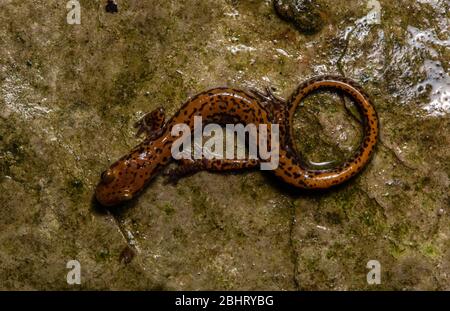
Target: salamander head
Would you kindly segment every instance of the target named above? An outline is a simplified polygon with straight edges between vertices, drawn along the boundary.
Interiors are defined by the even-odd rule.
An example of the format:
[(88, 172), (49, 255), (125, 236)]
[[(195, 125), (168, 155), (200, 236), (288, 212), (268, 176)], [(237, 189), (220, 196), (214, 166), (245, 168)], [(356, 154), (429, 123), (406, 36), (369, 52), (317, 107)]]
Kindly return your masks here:
[(105, 206), (112, 206), (131, 200), (135, 195), (138, 192), (143, 188), (145, 183), (143, 170), (144, 169), (140, 160), (128, 156), (127, 158), (121, 159), (116, 162), (107, 170), (101, 174), (101, 179), (95, 190), (95, 195), (98, 202)]

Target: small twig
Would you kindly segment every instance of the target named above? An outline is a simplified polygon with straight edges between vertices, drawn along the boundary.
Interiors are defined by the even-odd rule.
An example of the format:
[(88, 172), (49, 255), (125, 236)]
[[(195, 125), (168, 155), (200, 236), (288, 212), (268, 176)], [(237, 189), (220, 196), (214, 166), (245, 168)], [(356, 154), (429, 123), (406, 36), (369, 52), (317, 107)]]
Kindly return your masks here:
[(139, 252), (139, 250), (135, 242), (131, 240), (123, 226), (118, 218), (115, 214), (108, 210), (107, 209), (107, 214), (112, 217), (112, 218), (116, 224), (121, 234), (125, 241), (128, 246), (129, 247), (137, 252)]

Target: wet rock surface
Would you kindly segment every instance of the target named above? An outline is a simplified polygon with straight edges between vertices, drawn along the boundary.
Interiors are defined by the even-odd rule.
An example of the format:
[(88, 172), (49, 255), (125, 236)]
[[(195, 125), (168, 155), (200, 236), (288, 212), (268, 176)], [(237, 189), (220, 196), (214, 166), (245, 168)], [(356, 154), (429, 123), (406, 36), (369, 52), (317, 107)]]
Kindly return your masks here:
[[(449, 47), (448, 2), (427, 0), (408, 1), (316, 1), (327, 13), (327, 25), (315, 35), (305, 36), (277, 17), (272, 1), (118, 1), (121, 10), (114, 14), (105, 13), (105, 1), (81, 1), (81, 25), (68, 25), (66, 19), (68, 10), (64, 1), (29, 2), (12, 0), (0, 2), (0, 133), (0, 289), (162, 289), (257, 289), (261, 290), (366, 289), (450, 289), (450, 250), (449, 185), (450, 162)], [(338, 188), (319, 192), (298, 191), (276, 181), (270, 173), (252, 172), (233, 174), (200, 173), (180, 181), (176, 186), (166, 185), (162, 176), (155, 179), (139, 198), (122, 207), (106, 211), (92, 202), (93, 189), (104, 169), (138, 143), (133, 124), (146, 113), (162, 105), (171, 117), (187, 97), (211, 87), (225, 85), (242, 88), (271, 86), (279, 96), (287, 97), (301, 81), (319, 74), (341, 74), (360, 82), (371, 96), (380, 118), (381, 138), (372, 161), (360, 175)], [(357, 145), (361, 130), (351, 101), (329, 92), (308, 97), (295, 120), (296, 145), (310, 162), (343, 161)], [(81, 263), (81, 285), (66, 284), (67, 263), (74, 258)], [(377, 259), (381, 265), (381, 285), (367, 285), (368, 261)]]

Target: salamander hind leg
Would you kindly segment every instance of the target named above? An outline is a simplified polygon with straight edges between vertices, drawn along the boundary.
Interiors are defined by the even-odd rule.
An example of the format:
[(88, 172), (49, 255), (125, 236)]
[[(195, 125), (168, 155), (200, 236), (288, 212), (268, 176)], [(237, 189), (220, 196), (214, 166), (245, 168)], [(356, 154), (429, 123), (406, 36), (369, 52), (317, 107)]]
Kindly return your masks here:
[(165, 110), (161, 107), (150, 112), (145, 115), (138, 121), (134, 125), (135, 128), (137, 128), (136, 137), (140, 137), (144, 132), (148, 139), (154, 139), (162, 134), (165, 123)]
[(266, 86), (263, 92), (255, 88), (250, 89), (251, 94), (255, 96), (259, 101), (262, 106), (265, 107), (272, 104), (286, 104), (286, 100), (275, 95), (270, 88), (270, 87)]
[(173, 169), (169, 170), (166, 174), (168, 178), (167, 182), (169, 183), (176, 184), (181, 178), (191, 176), (200, 171), (206, 170), (209, 171), (232, 171), (244, 169), (251, 169), (256, 167), (260, 164), (259, 160), (253, 159), (208, 159), (204, 158), (197, 160), (192, 160), (184, 159), (179, 161), (179, 166)]
[(171, 184), (176, 185), (181, 178), (191, 176), (200, 171), (204, 170), (205, 168), (203, 162), (200, 160), (194, 161), (196, 160), (183, 159), (178, 161), (179, 165), (176, 168), (168, 170), (165, 174), (167, 176), (167, 180), (166, 183), (170, 183)]

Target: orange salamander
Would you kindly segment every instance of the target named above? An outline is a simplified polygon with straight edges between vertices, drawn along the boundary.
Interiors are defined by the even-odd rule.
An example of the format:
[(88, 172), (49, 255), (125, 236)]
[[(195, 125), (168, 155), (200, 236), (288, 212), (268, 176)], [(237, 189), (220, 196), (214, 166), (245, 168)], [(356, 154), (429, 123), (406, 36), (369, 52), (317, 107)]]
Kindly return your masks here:
[[(310, 189), (324, 189), (343, 183), (362, 170), (370, 159), (378, 138), (378, 121), (377, 114), (369, 98), (359, 85), (343, 76), (318, 76), (301, 84), (286, 101), (276, 97), (268, 90), (264, 93), (257, 91), (245, 91), (228, 88), (216, 88), (201, 93), (189, 99), (169, 121), (165, 122), (164, 111), (160, 108), (148, 114), (135, 125), (139, 128), (138, 134), (147, 131), (147, 138), (127, 154), (111, 165), (109, 169), (103, 172), (95, 191), (96, 198), (103, 206), (112, 206), (130, 200), (138, 195), (152, 179), (167, 165), (172, 161), (171, 148), (177, 137), (171, 135), (172, 127), (183, 122), (193, 130), (194, 125), (194, 116), (201, 116), (204, 124), (213, 122), (217, 123), (248, 124), (267, 124), (269, 131), (272, 124), (279, 124), (279, 164), (273, 173), (283, 181), (295, 187)], [(359, 147), (348, 161), (330, 169), (314, 169), (304, 165), (294, 147), (292, 140), (293, 134), (292, 121), (296, 108), (305, 97), (319, 89), (329, 89), (341, 91), (352, 98), (361, 114), (363, 123), (363, 137)], [(223, 171), (258, 167), (262, 161), (258, 159), (214, 159), (210, 160), (202, 159), (200, 160), (180, 160), (178, 169), (171, 172), (171, 176), (184, 175), (202, 170)]]

